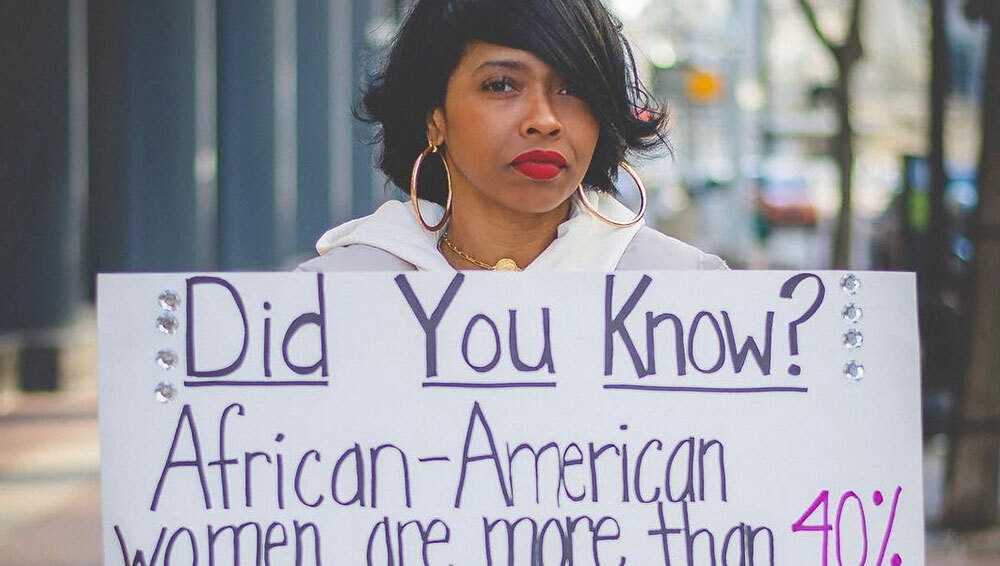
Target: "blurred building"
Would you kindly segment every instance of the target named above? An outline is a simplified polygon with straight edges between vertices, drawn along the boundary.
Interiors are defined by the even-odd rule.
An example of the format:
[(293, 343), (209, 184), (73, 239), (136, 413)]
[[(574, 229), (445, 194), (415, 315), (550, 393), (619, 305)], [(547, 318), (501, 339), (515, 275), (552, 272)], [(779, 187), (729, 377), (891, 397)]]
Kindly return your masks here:
[[(0, 336), (4, 351), (39, 352), (20, 356), (20, 364), (38, 358), (31, 374), (45, 376), (55, 371), (52, 353), (60, 341), (57, 331), (92, 292), (95, 273), (124, 271), (273, 270), (308, 256), (318, 236), (331, 225), (368, 212), (384, 197), (383, 182), (372, 165), (371, 129), (352, 118), (352, 105), (362, 79), (372, 70), (384, 19), (399, 8), (392, 0), (53, 0), (6, 0), (0, 4), (0, 66), (2, 70), (0, 168), (3, 172), (0, 267)], [(50, 378), (40, 377), (40, 387), (50, 386)]]
[[(690, 213), (675, 216), (697, 219), (692, 222), (669, 231), (725, 254), (732, 263), (774, 268), (814, 269), (827, 267), (834, 219), (839, 207), (840, 177), (830, 146), (839, 126), (831, 94), (838, 76), (835, 60), (808, 22), (799, 0), (674, 0), (668, 1), (618, 0), (613, 3), (653, 71), (656, 93), (666, 100), (673, 113), (672, 135), (678, 150), (676, 161), (661, 164), (672, 172), (670, 179), (690, 195)], [(864, 3), (859, 23), (864, 54), (853, 70), (850, 110), (854, 139), (852, 267), (925, 272), (929, 244), (926, 237), (931, 217), (928, 158), (930, 134), (931, 6), (927, 0), (884, 0)], [(976, 202), (975, 174), (981, 137), (980, 96), (988, 31), (984, 23), (972, 23), (963, 16), (964, 0), (945, 0), (949, 89), (944, 93), (946, 169), (949, 177), (945, 197), (948, 262), (940, 294), (919, 293), (924, 336), (955, 356), (924, 369), (925, 431), (938, 432), (947, 425), (967, 336), (963, 317), (973, 254), (969, 225)], [(834, 45), (844, 40), (849, 24), (852, 0), (809, 0), (824, 34)], [(778, 228), (758, 231), (759, 241), (747, 235), (751, 224), (767, 214)]]

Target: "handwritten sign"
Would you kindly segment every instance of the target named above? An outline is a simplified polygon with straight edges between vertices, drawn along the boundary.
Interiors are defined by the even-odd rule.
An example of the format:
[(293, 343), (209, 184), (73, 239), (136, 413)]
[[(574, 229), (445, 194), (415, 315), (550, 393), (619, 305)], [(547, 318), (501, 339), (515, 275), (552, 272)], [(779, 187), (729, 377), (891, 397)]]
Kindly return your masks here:
[(910, 273), (638, 272), (614, 274), (172, 274), (102, 275), (99, 280), (99, 356), (104, 548), (106, 564), (567, 565), (678, 565), (900, 566), (923, 564), (919, 381), (914, 282)]

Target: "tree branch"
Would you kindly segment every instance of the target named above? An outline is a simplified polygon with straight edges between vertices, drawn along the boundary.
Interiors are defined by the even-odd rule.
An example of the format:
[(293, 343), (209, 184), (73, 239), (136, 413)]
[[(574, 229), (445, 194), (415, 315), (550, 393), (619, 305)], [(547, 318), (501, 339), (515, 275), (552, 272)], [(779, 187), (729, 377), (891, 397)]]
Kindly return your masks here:
[(808, 22), (818, 38), (831, 53), (836, 57), (837, 55), (837, 48), (826, 36), (820, 27), (818, 21), (816, 14), (812, 6), (808, 0), (798, 0), (801, 7)]
[(854, 0), (853, 2), (851, 15), (849, 37), (859, 35), (859, 28), (860, 16), (864, 1), (862, 0)]
[(863, 45), (860, 32), (860, 23), (864, 0), (854, 0), (852, 10), (849, 32), (845, 40), (844, 45), (847, 56), (855, 60), (860, 59), (863, 55)]

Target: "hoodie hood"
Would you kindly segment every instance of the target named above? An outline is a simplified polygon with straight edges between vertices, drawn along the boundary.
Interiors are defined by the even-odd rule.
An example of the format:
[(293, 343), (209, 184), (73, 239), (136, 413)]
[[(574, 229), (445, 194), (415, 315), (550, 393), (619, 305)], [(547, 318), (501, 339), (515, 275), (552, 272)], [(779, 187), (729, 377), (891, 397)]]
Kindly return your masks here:
[[(341, 224), (325, 233), (317, 242), (316, 249), (320, 255), (325, 255), (335, 248), (359, 244), (375, 247), (391, 254), (423, 271), (456, 271), (437, 249), (440, 233), (426, 231), (416, 219), (411, 203), (392, 200), (381, 205), (373, 214)], [(619, 228), (608, 225), (594, 217), (582, 207), (574, 196), (571, 202), (570, 217), (558, 226), (556, 239), (523, 271), (613, 271), (635, 235), (645, 225), (642, 221), (628, 228)], [(635, 215), (612, 197), (602, 192), (588, 191), (588, 199), (602, 215), (617, 221), (626, 221)], [(418, 201), (425, 220), (432, 226), (442, 218), (445, 209), (440, 205), (422, 199)]]

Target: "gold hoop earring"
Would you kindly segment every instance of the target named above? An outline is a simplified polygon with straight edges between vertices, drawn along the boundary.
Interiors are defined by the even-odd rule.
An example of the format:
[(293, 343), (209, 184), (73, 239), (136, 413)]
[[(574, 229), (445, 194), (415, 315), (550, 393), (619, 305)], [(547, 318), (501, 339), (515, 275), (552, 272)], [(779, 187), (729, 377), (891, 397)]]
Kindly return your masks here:
[(426, 223), (422, 217), (418, 201), (418, 192), (417, 187), (418, 177), (424, 158), (429, 154), (439, 153), (438, 146), (429, 141), (428, 147), (419, 154), (414, 163), (411, 175), (410, 186), (410, 196), (417, 220), (427, 230), (433, 232), (440, 231), (445, 225), (450, 217), (452, 209), (452, 188), (450, 174), (447, 164), (442, 153), (440, 154), (445, 170), (447, 182), (447, 194), (444, 214), (439, 223), (433, 226)]
[(641, 180), (636, 173), (628, 164), (623, 161), (619, 165), (634, 181), (638, 189), (640, 197), (640, 206), (635, 218), (628, 222), (620, 222), (614, 221), (600, 214), (596, 209), (589, 201), (583, 189), (582, 183), (577, 187), (577, 195), (585, 208), (595, 217), (605, 223), (612, 226), (622, 228), (629, 227), (634, 225), (641, 221), (645, 214), (647, 205), (647, 192)]

